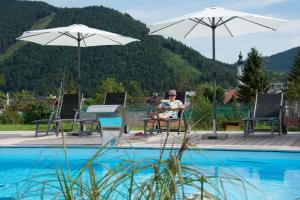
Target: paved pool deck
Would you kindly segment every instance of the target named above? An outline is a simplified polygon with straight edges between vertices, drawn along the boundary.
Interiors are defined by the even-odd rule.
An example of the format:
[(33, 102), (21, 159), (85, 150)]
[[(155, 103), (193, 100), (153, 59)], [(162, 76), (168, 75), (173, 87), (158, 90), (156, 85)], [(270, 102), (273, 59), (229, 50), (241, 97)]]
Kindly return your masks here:
[[(289, 151), (300, 151), (300, 132), (289, 132), (288, 134), (282, 135), (275, 134), (272, 137), (270, 133), (256, 133), (248, 137), (244, 137), (242, 132), (218, 132), (228, 134), (228, 138), (223, 140), (219, 139), (202, 139), (202, 135), (210, 131), (193, 131), (190, 135), (189, 143), (194, 146), (201, 148), (218, 149), (234, 149), (257, 150), (273, 150), (278, 151), (282, 150)], [(63, 142), (61, 133), (57, 138), (53, 132), (48, 136), (43, 136), (43, 134), (39, 137), (34, 137), (34, 131), (0, 131), (0, 146), (61, 146)], [(135, 133), (140, 131), (131, 131), (133, 132), (122, 136), (118, 143), (118, 146), (123, 147), (161, 147), (167, 135), (165, 133), (161, 134), (156, 134), (149, 136), (134, 136)], [(76, 136), (68, 135), (65, 132), (64, 137), (65, 143), (70, 146), (98, 146), (102, 144), (102, 139), (98, 133), (94, 133), (80, 137)], [(180, 147), (181, 142), (184, 134), (178, 135), (175, 133), (170, 133), (166, 145), (168, 147)]]

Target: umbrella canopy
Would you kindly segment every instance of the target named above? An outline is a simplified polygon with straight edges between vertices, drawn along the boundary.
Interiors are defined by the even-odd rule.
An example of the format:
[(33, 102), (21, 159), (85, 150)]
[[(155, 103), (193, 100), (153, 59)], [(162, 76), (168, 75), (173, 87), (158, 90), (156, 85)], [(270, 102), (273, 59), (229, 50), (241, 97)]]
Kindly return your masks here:
[(178, 37), (189, 38), (193, 38), (211, 36), (212, 34), (212, 29), (215, 29), (215, 36), (227, 37), (226, 36), (232, 37), (244, 34), (252, 33), (256, 32), (273, 31), (277, 30), (286, 20), (279, 19), (275, 18), (252, 14), (243, 12), (234, 11), (219, 7), (210, 7), (198, 12), (193, 13), (189, 14), (179, 17), (157, 23), (153, 24), (149, 26), (151, 35), (162, 35)]
[[(31, 42), (43, 45), (60, 46), (70, 46), (77, 47), (78, 51), (77, 59), (78, 58), (77, 64), (78, 70), (78, 93), (79, 103), (80, 104), (81, 100), (80, 79), (80, 47), (104, 46), (105, 45), (125, 45), (131, 42), (138, 41), (140, 40), (132, 38), (109, 32), (96, 29), (80, 24), (75, 24), (66, 27), (62, 27), (47, 29), (40, 30), (26, 31), (19, 37), (17, 39)], [(81, 105), (79, 105), (80, 109)]]
[(26, 31), (17, 39), (37, 43), (43, 45), (60, 46), (89, 47), (93, 46), (114, 45), (125, 45), (131, 42), (140, 41), (136, 39), (132, 38), (113, 33), (96, 29), (80, 24), (75, 24), (65, 27), (53, 28), (40, 30)]
[[(212, 36), (212, 55), (214, 61), (215, 59), (215, 36), (226, 37), (232, 37), (245, 34), (257, 32), (272, 31), (276, 30), (287, 21), (285, 20), (269, 17), (247, 13), (230, 10), (224, 8), (218, 7), (210, 7), (198, 12), (193, 13), (189, 14), (183, 16), (160, 22), (153, 24), (149, 26), (150, 30), (149, 35), (161, 35), (177, 37), (188, 38), (192, 38)], [(215, 136), (217, 135), (216, 130), (216, 81), (214, 80), (213, 109), (213, 132)]]

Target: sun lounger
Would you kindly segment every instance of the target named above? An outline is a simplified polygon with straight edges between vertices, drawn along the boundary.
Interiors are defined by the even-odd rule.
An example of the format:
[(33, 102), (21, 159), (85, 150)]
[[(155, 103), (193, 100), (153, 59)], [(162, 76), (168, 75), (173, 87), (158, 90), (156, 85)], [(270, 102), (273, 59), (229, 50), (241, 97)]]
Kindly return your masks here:
[(255, 106), (254, 109), (253, 113), (249, 117), (244, 119), (244, 136), (246, 136), (252, 133), (253, 135), (254, 131), (254, 123), (257, 122), (268, 122), (271, 126), (271, 132), (272, 136), (274, 134), (275, 126), (279, 128), (278, 129), (279, 134), (284, 133), (286, 133), (286, 126), (284, 125), (283, 118), (283, 93), (278, 93), (280, 94), (256, 94)]
[(55, 132), (56, 136), (58, 136), (61, 123), (62, 122), (72, 122), (72, 128), (78, 118), (78, 110), (79, 112), (78, 103), (78, 94), (64, 94), (62, 98), (62, 102), (59, 106), (58, 112), (56, 115), (53, 111), (48, 119), (42, 119), (33, 121), (36, 125), (35, 136), (37, 137), (39, 134), (39, 125), (47, 123), (47, 127), (46, 134), (47, 136), (49, 133), (51, 124), (54, 123), (55, 127)]

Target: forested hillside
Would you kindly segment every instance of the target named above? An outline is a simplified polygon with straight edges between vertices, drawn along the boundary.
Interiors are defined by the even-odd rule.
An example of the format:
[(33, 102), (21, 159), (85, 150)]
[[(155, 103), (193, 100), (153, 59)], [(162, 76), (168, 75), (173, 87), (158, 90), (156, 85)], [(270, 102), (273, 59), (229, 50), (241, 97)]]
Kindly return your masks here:
[(265, 57), (265, 61), (267, 69), (272, 71), (283, 72), (290, 72), (294, 62), (296, 54), (300, 51), (300, 47), (296, 47), (273, 55), (268, 57)]
[[(92, 95), (104, 79), (108, 77), (114, 77), (127, 87), (131, 80), (137, 81), (144, 90), (150, 91), (155, 90), (162, 91), (170, 88), (189, 89), (196, 83), (212, 81), (213, 73), (217, 68), (218, 83), (227, 86), (235, 84), (235, 70), (229, 65), (220, 62), (214, 63), (194, 50), (172, 39), (165, 39), (159, 36), (148, 36), (148, 30), (146, 25), (126, 14), (121, 13), (115, 10), (103, 7), (71, 8), (56, 8), (40, 2), (34, 2), (7, 0), (0, 0), (0, 35), (0, 73), (5, 75), (6, 83), (1, 90), (6, 91), (31, 90), (40, 95), (47, 95), (53, 93), (59, 86), (61, 80), (69, 81), (70, 77), (76, 80), (76, 48), (70, 47), (63, 47), (43, 46), (39, 45), (20, 41), (16, 43), (15, 38), (21, 35), (23, 31), (28, 30), (40, 23), (48, 28), (66, 26), (73, 24), (84, 24), (88, 26), (136, 38), (142, 40), (123, 46), (105, 46), (81, 48), (81, 67), (83, 91), (88, 95)], [(23, 43), (15, 48), (9, 48), (17, 43)]]
[(3, 53), (5, 49), (6, 49), (15, 42), (15, 38), (19, 36), (24, 30), (29, 30), (34, 24), (38, 20), (46, 16), (50, 15), (51, 12), (55, 10), (55, 8), (45, 3), (40, 3), (25, 1), (27, 2), (19, 2), (12, 0), (0, 0), (0, 25), (1, 29), (0, 34), (0, 53)]

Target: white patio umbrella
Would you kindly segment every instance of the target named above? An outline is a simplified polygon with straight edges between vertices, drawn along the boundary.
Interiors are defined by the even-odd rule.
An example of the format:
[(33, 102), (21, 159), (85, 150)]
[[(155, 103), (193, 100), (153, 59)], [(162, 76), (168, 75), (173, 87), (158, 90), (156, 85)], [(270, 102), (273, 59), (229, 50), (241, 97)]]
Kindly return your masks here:
[[(239, 35), (257, 32), (272, 31), (276, 31), (286, 20), (263, 16), (247, 13), (230, 10), (224, 8), (218, 7), (210, 7), (198, 12), (193, 13), (189, 14), (183, 16), (160, 22), (153, 24), (149, 26), (150, 30), (149, 35), (160, 35), (177, 37), (186, 38), (192, 38), (212, 36), (212, 57), (215, 62), (215, 36), (226, 37), (234, 37)], [(217, 138), (216, 125), (216, 81), (214, 77), (214, 81), (213, 110), (213, 135)]]
[(62, 27), (47, 29), (40, 30), (26, 31), (19, 37), (16, 39), (32, 42), (43, 45), (60, 46), (70, 46), (77, 47), (78, 51), (77, 50), (78, 56), (77, 64), (78, 70), (78, 91), (79, 105), (81, 101), (81, 95), (80, 84), (81, 80), (80, 76), (80, 48), (83, 47), (101, 46), (108, 45), (125, 45), (131, 42), (138, 41), (140, 40), (132, 38), (109, 32), (96, 29), (80, 24), (75, 24), (66, 27)]

